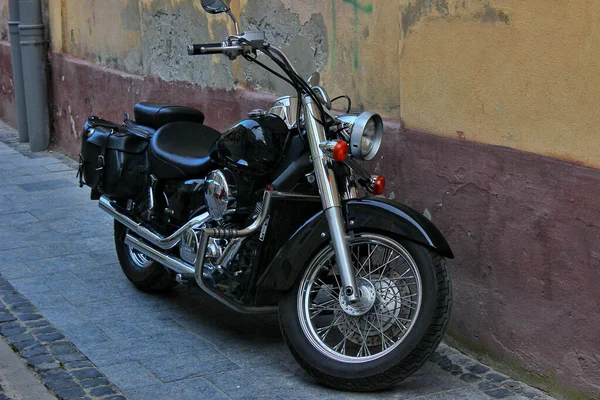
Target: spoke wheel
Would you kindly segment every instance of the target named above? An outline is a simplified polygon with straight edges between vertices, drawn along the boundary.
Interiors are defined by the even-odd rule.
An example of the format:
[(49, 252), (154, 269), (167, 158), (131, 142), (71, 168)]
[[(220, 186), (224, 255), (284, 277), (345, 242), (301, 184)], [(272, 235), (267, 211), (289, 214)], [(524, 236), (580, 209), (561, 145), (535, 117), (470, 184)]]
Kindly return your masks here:
[(297, 299), (298, 314), (303, 332), (314, 347), (321, 353), (329, 358), (346, 363), (361, 363), (373, 361), (386, 355), (396, 349), (412, 329), (421, 309), (422, 293), (421, 277), (414, 259), (406, 249), (395, 241), (383, 236), (369, 233), (358, 235), (348, 241), (356, 271), (357, 283), (361, 296), (359, 302), (349, 304), (340, 290), (341, 284), (338, 265), (332, 248), (328, 247), (316, 256), (300, 283)]

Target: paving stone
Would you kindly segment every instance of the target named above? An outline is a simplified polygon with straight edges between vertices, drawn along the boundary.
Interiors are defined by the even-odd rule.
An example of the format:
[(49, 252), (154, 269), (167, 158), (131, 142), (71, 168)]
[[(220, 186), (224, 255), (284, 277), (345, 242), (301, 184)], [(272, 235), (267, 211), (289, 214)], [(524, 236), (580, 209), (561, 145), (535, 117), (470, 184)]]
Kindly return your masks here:
[(46, 382), (46, 385), (53, 390), (57, 390), (70, 388), (78, 386), (78, 384), (75, 380), (71, 379), (66, 379), (68, 380), (50, 380)]
[(45, 342), (50, 342), (57, 341), (63, 339), (64, 339), (64, 335), (60, 333), (55, 333), (51, 334), (44, 334), (36, 335), (36, 336), (40, 341)]
[(94, 379), (89, 379), (81, 380), (80, 383), (83, 388), (92, 388), (109, 385), (111, 383), (105, 378), (92, 378)]
[(108, 396), (103, 398), (102, 400), (129, 400), (124, 397), (125, 396), (120, 395), (117, 395), (113, 396)]
[(0, 322), (1, 322), (13, 321), (17, 319), (10, 313), (6, 312), (0, 312)]
[(104, 368), (103, 371), (110, 380), (116, 385), (123, 390), (133, 389), (148, 386), (156, 385), (161, 383), (150, 371), (137, 362), (129, 362), (126, 363), (114, 365)]
[(482, 379), (478, 376), (473, 374), (467, 373), (466, 373), (462, 375), (461, 374), (460, 379), (466, 382), (471, 383), (476, 382), (481, 380)]
[(63, 188), (72, 187), (74, 183), (64, 180), (49, 180), (45, 181), (42, 181), (17, 185), (28, 192), (33, 192), (49, 190)]
[(95, 388), (90, 390), (90, 395), (95, 396), (101, 396), (114, 395), (116, 394), (115, 390), (111, 387), (105, 386), (106, 387), (101, 387)]
[(490, 372), (483, 377), (486, 377), (484, 378), (496, 383), (497, 383), (505, 381), (509, 378), (508, 377), (502, 374), (495, 372)]
[(6, 330), (8, 329), (12, 329), (22, 327), (22, 324), (18, 321), (9, 321), (1, 323), (0, 324), (0, 333), (2, 333)]
[(56, 390), (56, 394), (66, 400), (74, 399), (80, 397), (84, 396), (85, 394), (84, 390), (80, 387), (76, 386), (74, 387), (64, 389)]
[(19, 354), (22, 356), (26, 358), (28, 358), (41, 355), (48, 355), (48, 352), (46, 348), (42, 346), (41, 346), (30, 349), (24, 350)]
[(26, 342), (30, 342), (34, 340), (34, 336), (29, 333), (21, 333), (23, 334), (19, 334), (8, 337), (9, 341), (16, 344), (19, 343)]
[(57, 347), (52, 347), (52, 354), (55, 355), (69, 354), (74, 353), (79, 353), (78, 349), (74, 346), (69, 344), (70, 345)]
[(58, 361), (64, 364), (73, 362), (86, 360), (86, 358), (83, 354), (78, 352), (79, 353), (74, 353), (62, 354), (54, 355)]
[(89, 368), (87, 369), (75, 370), (71, 372), (72, 375), (79, 380), (93, 378), (97, 378), (102, 377), (102, 375), (97, 369), (93, 368)]
[(9, 329), (3, 329), (1, 333), (2, 333), (3, 336), (7, 336), (8, 337), (13, 336), (24, 333), (27, 330), (23, 327), (20, 326), (15, 328)]
[(482, 374), (487, 372), (491, 369), (490, 368), (481, 364), (473, 364), (475, 365), (468, 366), (466, 369), (471, 372), (475, 374)]
[(50, 326), (47, 326), (43, 327), (35, 329), (31, 329), (31, 332), (36, 335), (41, 334), (53, 333), (57, 333), (58, 332), (56, 328)]
[(38, 320), (42, 318), (42, 316), (38, 314), (22, 314), (24, 315), (19, 315), (19, 319), (23, 321), (29, 321)]
[(25, 326), (26, 326), (29, 328), (44, 327), (49, 325), (48, 321), (46, 320), (40, 320), (36, 321), (29, 321), (25, 322)]
[(240, 368), (232, 362), (213, 350), (206, 350), (198, 354), (181, 354), (176, 357), (168, 358), (161, 357), (142, 361), (140, 363), (156, 376), (163, 382), (171, 382), (183, 379), (201, 376)]
[(504, 388), (499, 388), (497, 389), (496, 389), (485, 391), (485, 395), (486, 394), (495, 399), (503, 399), (508, 397), (514, 395), (514, 393)]
[(87, 368), (94, 368), (95, 366), (90, 362), (86, 360), (84, 361), (77, 361), (69, 362), (65, 363), (65, 367), (70, 370), (72, 369)]

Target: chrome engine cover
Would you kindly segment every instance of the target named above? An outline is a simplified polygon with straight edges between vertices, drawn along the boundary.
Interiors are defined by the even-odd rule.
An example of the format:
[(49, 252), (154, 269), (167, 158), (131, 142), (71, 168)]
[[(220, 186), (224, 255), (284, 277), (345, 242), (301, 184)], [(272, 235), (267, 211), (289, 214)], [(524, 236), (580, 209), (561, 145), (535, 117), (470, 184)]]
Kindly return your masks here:
[(209, 173), (206, 178), (204, 187), (206, 204), (209, 214), (214, 220), (219, 221), (229, 212), (235, 211), (235, 206), (237, 194), (235, 180), (232, 173), (225, 168), (224, 170), (215, 170)]
[(182, 259), (190, 264), (194, 265), (196, 261), (199, 244), (198, 234), (191, 228), (184, 232), (181, 238), (179, 245), (180, 258)]

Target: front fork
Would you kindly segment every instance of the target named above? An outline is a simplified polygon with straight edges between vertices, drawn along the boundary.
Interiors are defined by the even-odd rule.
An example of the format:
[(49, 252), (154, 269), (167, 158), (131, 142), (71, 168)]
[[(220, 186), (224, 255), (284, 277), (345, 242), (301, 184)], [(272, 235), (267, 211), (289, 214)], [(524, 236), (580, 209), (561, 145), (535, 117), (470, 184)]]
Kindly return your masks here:
[(329, 166), (329, 162), (318, 144), (327, 140), (324, 126), (317, 121), (317, 116), (320, 115), (318, 108), (310, 96), (303, 96), (303, 107), (307, 134), (317, 183), (321, 196), (323, 208), (328, 222), (332, 243), (340, 273), (341, 282), (346, 299), (350, 302), (358, 302), (360, 294), (357, 288), (353, 264), (347, 241), (347, 237), (345, 229), (340, 196), (334, 172)]

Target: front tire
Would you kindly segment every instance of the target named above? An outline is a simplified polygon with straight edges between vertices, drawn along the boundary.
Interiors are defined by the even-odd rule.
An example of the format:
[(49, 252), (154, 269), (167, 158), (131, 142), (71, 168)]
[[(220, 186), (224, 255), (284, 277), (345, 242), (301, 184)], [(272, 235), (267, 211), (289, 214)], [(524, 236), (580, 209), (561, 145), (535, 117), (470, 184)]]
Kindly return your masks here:
[(167, 291), (174, 287), (176, 283), (171, 272), (161, 264), (153, 260), (131, 248), (124, 242), (128, 229), (116, 220), (114, 222), (114, 230), (115, 246), (118, 258), (122, 269), (129, 281), (142, 291), (150, 293), (158, 293)]
[(350, 306), (340, 295), (340, 280), (333, 250), (329, 245), (317, 253), (308, 264), (305, 272), (280, 303), (280, 325), (284, 339), (298, 363), (315, 379), (323, 384), (340, 390), (363, 391), (374, 391), (383, 389), (402, 381), (416, 371), (431, 355), (442, 339), (448, 322), (451, 306), (451, 284), (444, 259), (423, 246), (399, 237), (363, 232), (350, 239), (349, 244), (356, 270), (357, 282), (361, 291), (361, 302)]

